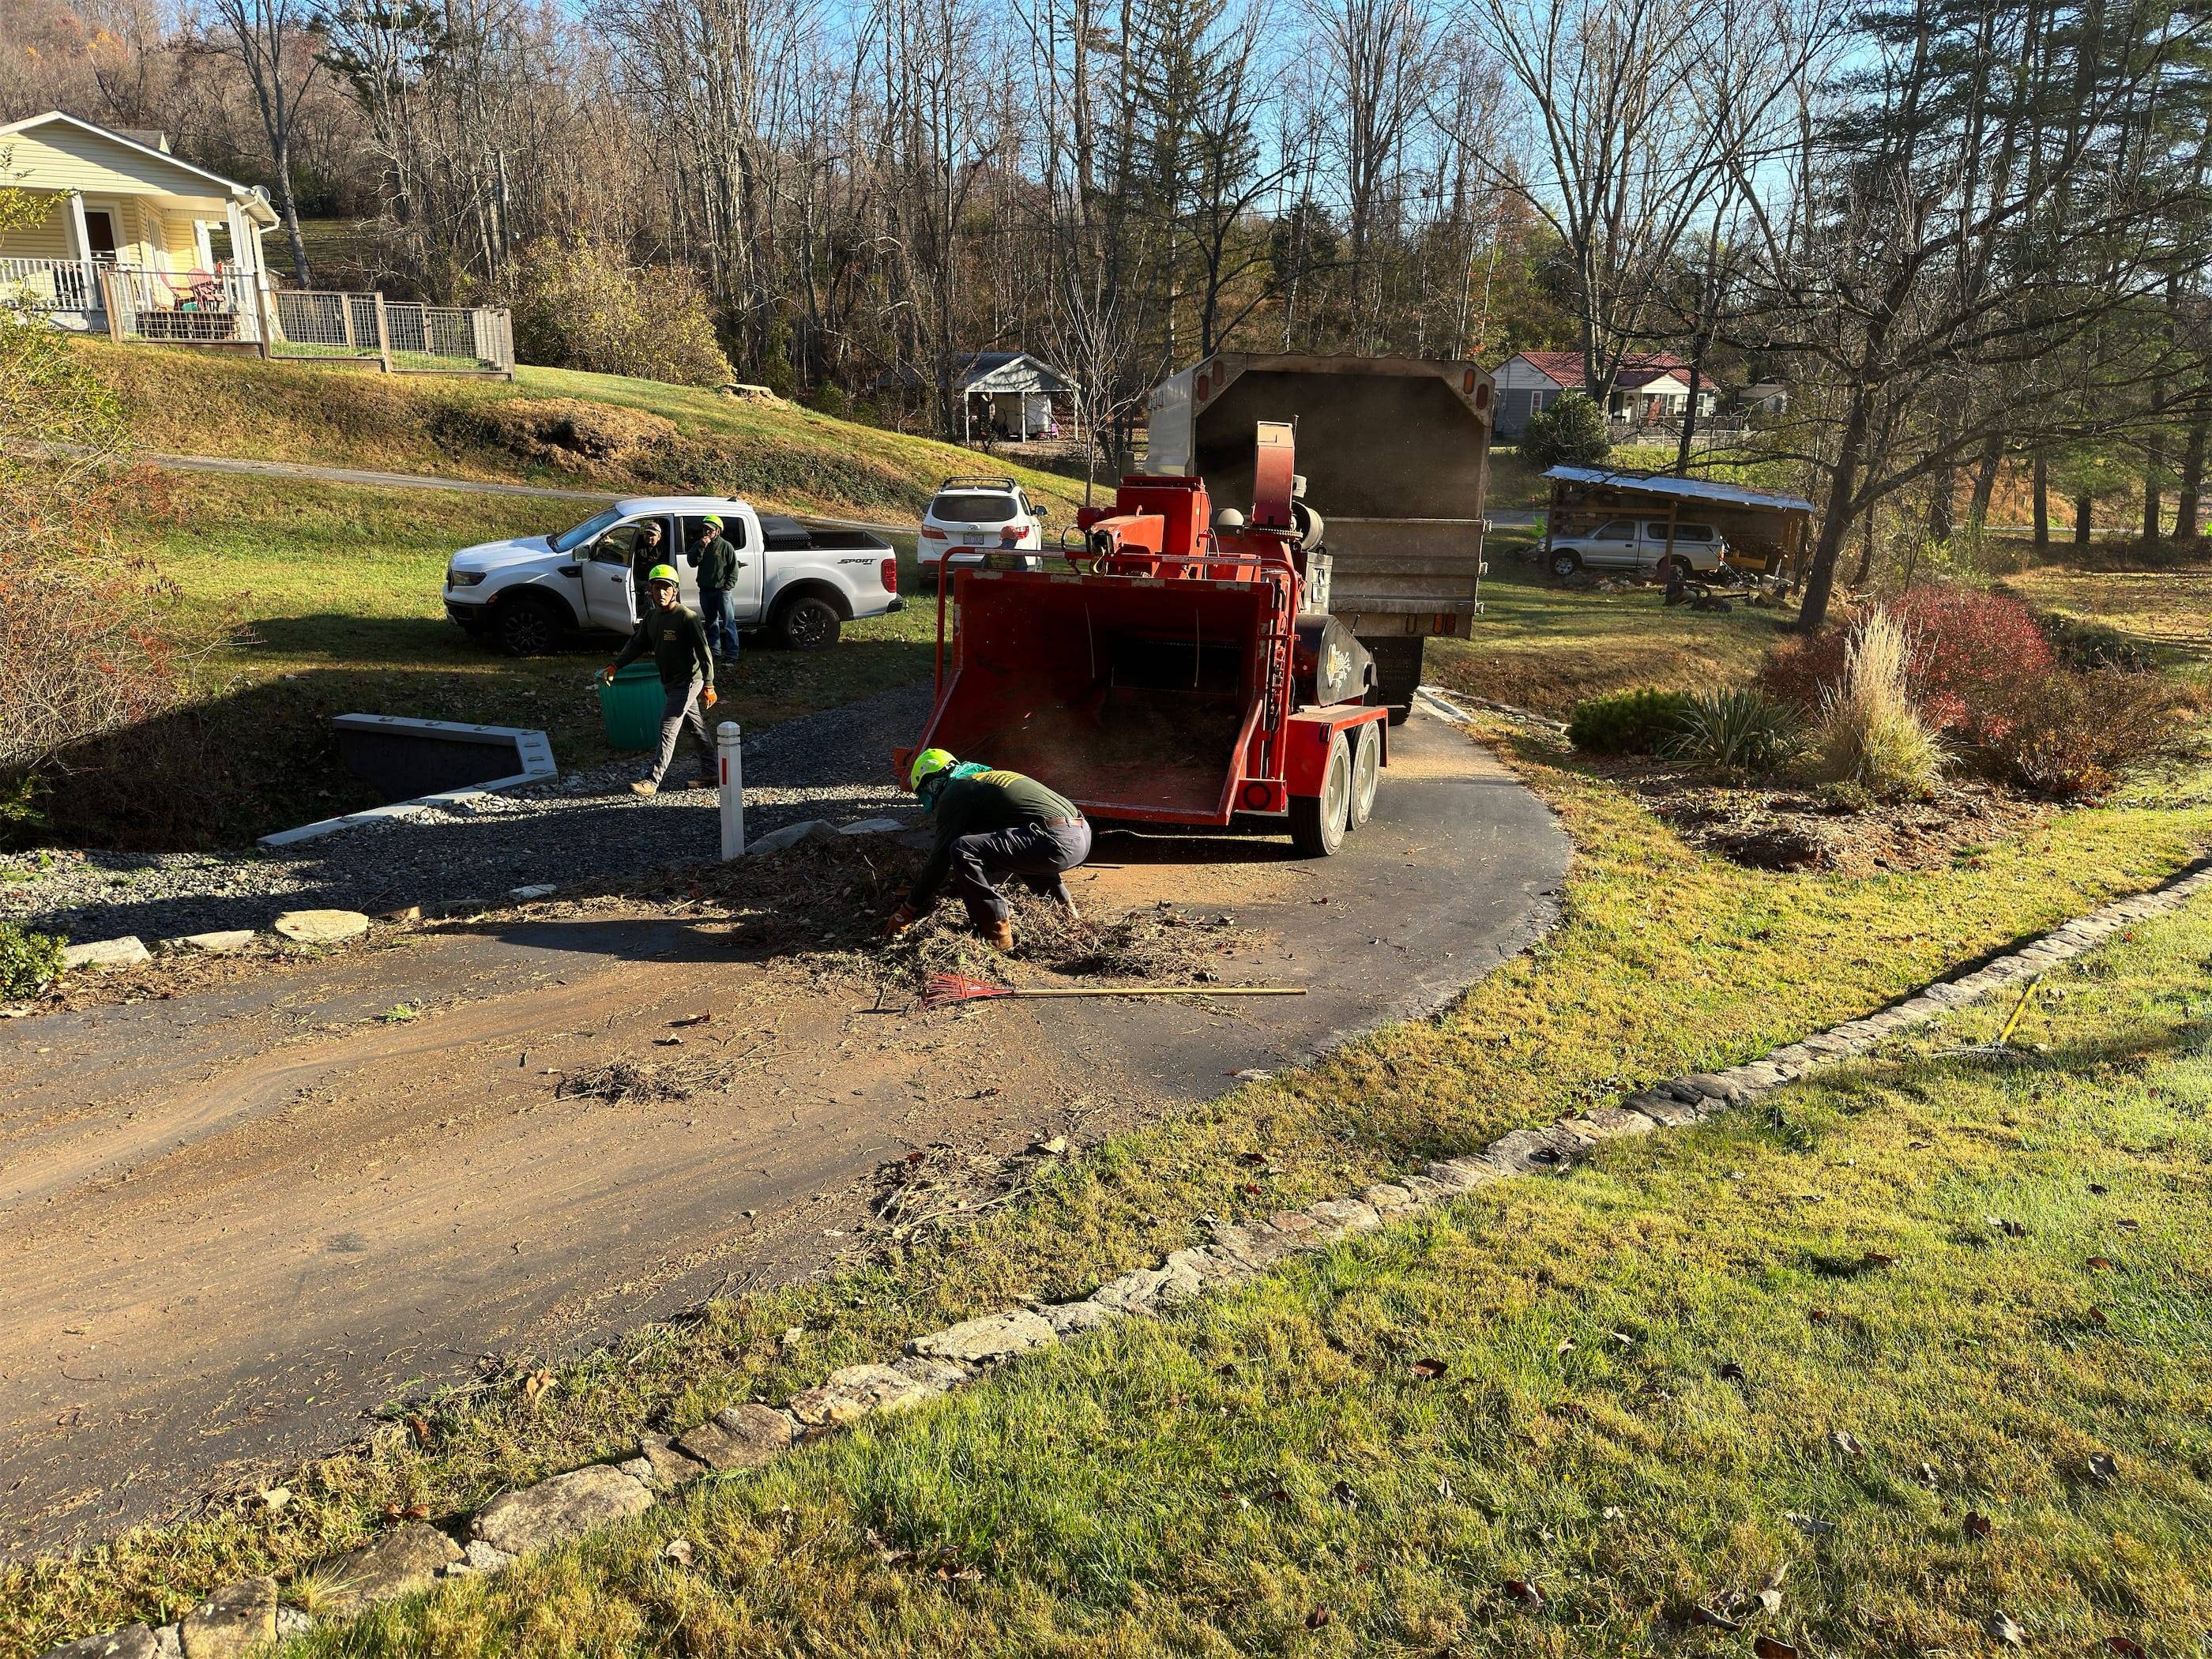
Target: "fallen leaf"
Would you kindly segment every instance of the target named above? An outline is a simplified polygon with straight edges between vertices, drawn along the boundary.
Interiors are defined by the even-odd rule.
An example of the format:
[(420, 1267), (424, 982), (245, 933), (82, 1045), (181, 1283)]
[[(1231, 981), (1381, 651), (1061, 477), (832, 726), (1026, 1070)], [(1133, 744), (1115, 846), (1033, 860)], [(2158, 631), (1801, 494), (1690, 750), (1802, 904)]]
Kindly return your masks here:
[(1313, 1609), (1307, 1614), (1304, 1622), (1308, 1630), (1318, 1630), (1328, 1625), (1333, 1620), (1332, 1610), (1325, 1607), (1319, 1607)]
[(1358, 1502), (1358, 1494), (1347, 1480), (1339, 1479), (1331, 1488), (1331, 1496), (1336, 1501), (1350, 1508), (1356, 1509)]
[(271, 1511), (280, 1511), (291, 1502), (292, 1494), (288, 1489), (282, 1486), (276, 1486), (261, 1492), (258, 1495), (259, 1500), (264, 1508)]
[(2099, 1255), (2087, 1258), (2085, 1267), (2093, 1271), (2105, 1271), (2112, 1270), (2115, 1265), (2110, 1258)]
[(1987, 1540), (1992, 1534), (1992, 1522), (1989, 1516), (1978, 1511), (1968, 1511), (1964, 1519), (1964, 1528), (1967, 1536), (1976, 1540)]
[(1742, 1627), (1741, 1624), (1702, 1604), (1692, 1604), (1690, 1617), (1692, 1623), (1732, 1632), (1740, 1632)]
[(1887, 1267), (1895, 1264), (1898, 1259), (1895, 1255), (1880, 1251), (1867, 1251), (1863, 1257), (1863, 1264), (1870, 1268)]
[(1742, 1367), (1735, 1361), (1723, 1363), (1717, 1374), (1723, 1380), (1738, 1381), (1745, 1380), (1745, 1373)]
[(1923, 1461), (1917, 1466), (1917, 1475), (1921, 1483), (1933, 1490), (1939, 1485), (1940, 1480), (1938, 1472), (1929, 1462)]
[(1569, 1337), (1561, 1340), (1555, 1346), (1555, 1354), (1563, 1355), (1575, 1349), (1577, 1345), (1574, 1338)]
[(2096, 1195), (2106, 1195), (2109, 1192), (2109, 1188), (2103, 1183), (2093, 1182), (2087, 1184), (2087, 1189), (2090, 1194)]
[(2122, 1218), (2115, 1224), (2124, 1231), (2134, 1231), (2139, 1230), (2139, 1222), (2133, 1218)]
[(1802, 1659), (1802, 1651), (1799, 1648), (1762, 1635), (1755, 1638), (1752, 1650), (1756, 1659)]
[(1846, 1456), (1860, 1456), (1864, 1455), (1863, 1448), (1848, 1431), (1832, 1430), (1828, 1437), (1830, 1443), (1837, 1449)]
[(2011, 1646), (2023, 1646), (2025, 1642), (2025, 1631), (2007, 1615), (1999, 1613), (1992, 1615), (1988, 1625), (1989, 1633), (2001, 1644)]
[(2108, 1482), (2117, 1480), (2118, 1475), (2117, 1461), (2112, 1453), (2100, 1450), (2090, 1454), (2087, 1461), (2087, 1472), (2098, 1480)]
[(1503, 1585), (1506, 1594), (1533, 1611), (1542, 1609), (1547, 1604), (1546, 1599), (1539, 1588), (1532, 1583), (1517, 1579), (1507, 1579)]
[(419, 1501), (404, 1506), (399, 1512), (404, 1519), (414, 1521), (425, 1520), (430, 1512), (428, 1504)]
[(671, 1029), (682, 1029), (710, 1023), (713, 1018), (711, 1011), (692, 1016), (678, 1018), (670, 1022)]
[(1608, 1506), (1601, 1510), (1600, 1519), (1609, 1522), (1619, 1522), (1626, 1518), (1624, 1510), (1617, 1506)]
[(524, 1382), (523, 1390), (526, 1400), (534, 1406), (554, 1386), (554, 1377), (550, 1370), (542, 1369), (530, 1373)]
[(1829, 1310), (1822, 1307), (1814, 1307), (1808, 1310), (1808, 1317), (1814, 1323), (1823, 1324), (1830, 1322), (1832, 1316)]
[(2000, 1230), (2005, 1236), (2016, 1238), (2024, 1237), (2027, 1231), (2023, 1223), (2011, 1219), (2002, 1219), (1998, 1224)]
[(2114, 1653), (2127, 1656), (2129, 1659), (2147, 1659), (2146, 1650), (2135, 1640), (2123, 1634), (2106, 1638), (2103, 1645)]
[(1755, 1597), (1763, 1612), (1770, 1617), (1778, 1615), (1781, 1608), (1783, 1598), (1779, 1589), (1771, 1583), (1757, 1592)]
[(661, 1552), (663, 1558), (686, 1567), (691, 1563), (695, 1547), (689, 1540), (679, 1537), (669, 1540)]
[(1449, 1370), (1445, 1362), (1432, 1358), (1422, 1358), (1413, 1363), (1411, 1369), (1415, 1376), (1425, 1379), (1434, 1379), (1444, 1376)]
[(1815, 1536), (1834, 1531), (1837, 1524), (1831, 1520), (1800, 1512), (1787, 1512), (1785, 1518), (1807, 1534)]
[(683, 1039), (673, 1036), (656, 1037), (653, 1040), (654, 1046), (683, 1046)]
[(2110, 1322), (2108, 1318), (2100, 1308), (2092, 1305), (2087, 1311), (2087, 1317), (2101, 1328), (2109, 1328)]

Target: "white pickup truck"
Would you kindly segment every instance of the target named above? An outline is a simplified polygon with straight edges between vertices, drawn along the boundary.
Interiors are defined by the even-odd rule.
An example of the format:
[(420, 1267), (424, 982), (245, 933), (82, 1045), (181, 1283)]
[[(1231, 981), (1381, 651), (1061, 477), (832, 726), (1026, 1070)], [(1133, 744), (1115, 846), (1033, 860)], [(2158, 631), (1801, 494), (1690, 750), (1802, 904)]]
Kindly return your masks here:
[(473, 545), (453, 554), (445, 575), (444, 600), (449, 618), (513, 656), (549, 653), (576, 630), (629, 635), (638, 616), (634, 557), (646, 522), (663, 525), (659, 559), (678, 570), (684, 603), (696, 607), (696, 573), (689, 556), (705, 517), (717, 514), (741, 564), (734, 596), (735, 621), (741, 631), (762, 630), (793, 650), (819, 650), (836, 642), (843, 623), (900, 611), (896, 552), (890, 543), (869, 531), (803, 526), (790, 518), (760, 514), (742, 500), (710, 496), (626, 498), (564, 532)]

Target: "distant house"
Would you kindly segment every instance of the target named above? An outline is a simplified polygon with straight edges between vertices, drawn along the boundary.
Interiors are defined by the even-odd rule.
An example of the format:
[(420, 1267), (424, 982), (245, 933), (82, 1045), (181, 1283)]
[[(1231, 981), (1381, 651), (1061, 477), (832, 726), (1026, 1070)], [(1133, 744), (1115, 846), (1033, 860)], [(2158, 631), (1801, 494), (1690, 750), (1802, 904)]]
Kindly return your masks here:
[(1779, 416), (1787, 413), (1790, 391), (1785, 383), (1775, 380), (1761, 380), (1747, 386), (1738, 397), (1738, 404), (1747, 413)]
[[(1584, 389), (1583, 360), (1579, 352), (1531, 351), (1514, 354), (1498, 367), (1494, 376), (1498, 402), (1495, 432), (1500, 438), (1518, 438), (1534, 411), (1547, 407), (1566, 391)], [(1688, 365), (1665, 354), (1626, 359), (1617, 375), (1607, 416), (1614, 425), (1657, 425), (1680, 420), (1689, 404)], [(1700, 386), (1698, 407), (1701, 416), (1711, 413), (1717, 400), (1711, 389)]]
[(49, 204), (43, 223), (0, 234), (0, 307), (32, 312), (65, 329), (110, 331), (109, 302), (130, 312), (136, 337), (188, 339), (210, 343), (258, 342), (270, 284), (262, 258), (262, 236), (280, 222), (264, 193), (177, 158), (161, 133), (112, 130), (57, 110), (42, 114), (0, 125), (0, 187), (21, 189)]

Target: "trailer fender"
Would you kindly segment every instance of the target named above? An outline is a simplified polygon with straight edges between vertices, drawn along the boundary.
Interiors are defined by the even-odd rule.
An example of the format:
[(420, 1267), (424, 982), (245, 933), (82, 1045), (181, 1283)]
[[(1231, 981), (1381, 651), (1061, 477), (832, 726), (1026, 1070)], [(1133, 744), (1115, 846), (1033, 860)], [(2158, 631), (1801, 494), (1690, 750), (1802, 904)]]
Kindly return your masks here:
[(1286, 722), (1285, 750), (1285, 782), (1291, 796), (1316, 796), (1321, 793), (1333, 741), (1339, 732), (1348, 733), (1363, 726), (1372, 725), (1382, 727), (1382, 763), (1388, 765), (1387, 707), (1366, 705), (1297, 709)]

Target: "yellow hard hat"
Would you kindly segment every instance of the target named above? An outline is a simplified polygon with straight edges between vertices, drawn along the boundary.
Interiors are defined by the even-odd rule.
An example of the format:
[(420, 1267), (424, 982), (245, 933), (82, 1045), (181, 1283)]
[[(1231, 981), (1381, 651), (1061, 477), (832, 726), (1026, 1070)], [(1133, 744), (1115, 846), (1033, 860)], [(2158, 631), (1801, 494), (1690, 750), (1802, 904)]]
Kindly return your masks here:
[(933, 747), (925, 749), (915, 756), (909, 769), (909, 788), (917, 791), (927, 778), (939, 772), (951, 768), (957, 764), (956, 757), (948, 750)]
[(666, 583), (672, 586), (679, 586), (679, 578), (674, 568), (665, 563), (654, 566), (647, 573), (648, 583)]

